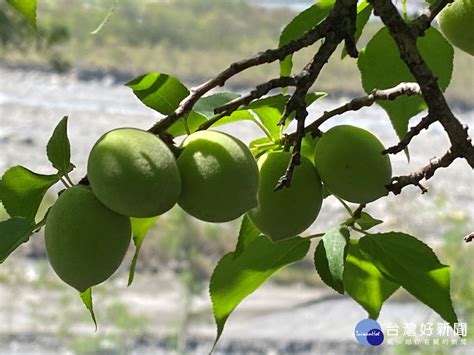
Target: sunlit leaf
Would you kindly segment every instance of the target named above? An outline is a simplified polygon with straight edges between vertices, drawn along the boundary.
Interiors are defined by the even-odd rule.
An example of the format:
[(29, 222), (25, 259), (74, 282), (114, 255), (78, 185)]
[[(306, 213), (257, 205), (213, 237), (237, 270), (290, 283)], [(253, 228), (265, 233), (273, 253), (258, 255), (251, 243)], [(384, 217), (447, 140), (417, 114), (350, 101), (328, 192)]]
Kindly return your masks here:
[(7, 4), (8, 3), (17, 11), (26, 18), (26, 19), (36, 30), (36, 15), (37, 1), (35, 0), (7, 0)]
[(344, 267), (347, 250), (347, 244), (349, 240), (349, 231), (348, 227), (344, 225), (340, 225), (329, 230), (321, 239), (315, 251), (314, 260), (315, 266), (317, 271), (324, 283), (325, 283), (339, 293), (344, 294), (344, 288), (343, 279)]
[(232, 312), (246, 297), (252, 293), (268, 279), (273, 274), (278, 270), (287, 265), (303, 258), (308, 251), (310, 244), (309, 240), (299, 238), (295, 238), (275, 243), (271, 242), (267, 237), (260, 236), (242, 250), (239, 256), (235, 257), (233, 252), (225, 255), (218, 263), (211, 277), (210, 288), (210, 292), (217, 329), (217, 334), (214, 346), (221, 336), (225, 324), (229, 316)]
[[(203, 115), (195, 111), (191, 111), (185, 118), (181, 118), (171, 125), (166, 131), (168, 133), (175, 137), (181, 136), (187, 134), (189, 129), (189, 133), (195, 132), (201, 125), (207, 121), (207, 118)], [(185, 128), (187, 124), (188, 130)]]
[[(280, 94), (253, 101), (248, 107), (256, 114), (260, 121), (269, 132), (273, 139), (279, 139), (281, 134), (281, 129), (278, 125), (284, 112), (285, 107), (290, 97), (291, 96)], [(327, 94), (323, 92), (313, 92), (307, 94), (305, 98), (306, 105), (309, 106), (318, 99), (326, 96)], [(283, 129), (287, 127), (293, 118), (292, 114), (287, 120)]]
[[(180, 119), (167, 129), (168, 133), (176, 137), (189, 133), (193, 133), (204, 123), (210, 118), (214, 116), (214, 109), (221, 106), (230, 101), (240, 96), (238, 94), (227, 92), (210, 95), (202, 98), (197, 101), (192, 110), (187, 117)], [(226, 118), (222, 118), (222, 122), (219, 122), (213, 126), (221, 125), (226, 123)], [(234, 122), (238, 120), (238, 115), (236, 114), (233, 118)], [(242, 119), (246, 119), (243, 115), (239, 115)], [(188, 130), (186, 130), (185, 122), (187, 124)], [(229, 117), (227, 121), (229, 121)]]
[(389, 280), (378, 270), (376, 266), (361, 253), (357, 240), (351, 240), (348, 246), (348, 250), (344, 270), (343, 281), (345, 291), (368, 312), (369, 318), (373, 319), (377, 319), (383, 304), (399, 287), (399, 285)]
[(249, 110), (243, 109), (239, 109), (241, 110), (234, 111), (231, 115), (223, 117), (211, 126), (211, 127), (215, 127), (231, 123), (235, 123), (236, 122), (249, 120), (252, 121), (255, 119), (254, 117)]
[(19, 216), (24, 217), (30, 220), (34, 220), (41, 202), (45, 194), (50, 187), (60, 180), (57, 175), (43, 175), (35, 173), (21, 166), (14, 166), (6, 171), (0, 181), (0, 200), (10, 216)]
[(234, 252), (234, 258), (239, 256), (243, 251), (247, 247), (259, 237), (260, 233), (258, 229), (250, 220), (246, 214), (242, 220), (238, 238), (238, 242), (236, 248)]
[(249, 147), (253, 155), (257, 158), (269, 150), (280, 149), (281, 149), (279, 144), (274, 142), (274, 141), (267, 137), (262, 137), (264, 138), (259, 138), (250, 142)]
[[(279, 48), (294, 40), (298, 39), (320, 22), (327, 16), (334, 5), (335, 0), (318, 0), (315, 4), (301, 12), (285, 27), (281, 33), (279, 41)], [(280, 76), (289, 76), (291, 73), (293, 64), (292, 59), (292, 55), (288, 55), (284, 60), (280, 62)]]
[(223, 105), (241, 96), (235, 93), (229, 92), (218, 93), (209, 95), (202, 98), (197, 101), (193, 108), (194, 111), (199, 113), (209, 118), (214, 116), (214, 109)]
[(157, 72), (150, 72), (134, 79), (127, 83), (126, 85), (131, 88), (136, 96), (147, 106), (161, 113), (166, 115), (170, 114), (178, 107), (180, 102), (189, 95), (188, 89), (177, 79), (169, 75)]
[(129, 286), (133, 283), (135, 272), (135, 270), (142, 244), (148, 231), (153, 226), (157, 219), (157, 217), (152, 217), (148, 218), (131, 218), (131, 222), (133, 239), (135, 247), (135, 253), (131, 264), (129, 273), (128, 286)]
[(457, 319), (450, 296), (450, 284), (449, 267), (440, 263), (437, 257), (431, 248), (419, 240), (409, 235), (397, 232), (391, 232), (382, 234), (375, 234), (362, 237), (359, 242), (360, 248), (367, 258), (385, 275), (395, 282), (399, 284), (419, 300), (433, 309), (445, 320), (453, 326)]
[(97, 331), (97, 323), (94, 311), (93, 304), (92, 292), (92, 288), (88, 288), (88, 289), (81, 293), (80, 294), (81, 300), (82, 298), (83, 303), (89, 312), (94, 323), (95, 327), (95, 331)]
[(254, 101), (249, 106), (269, 132), (273, 139), (278, 139), (280, 136), (280, 131), (281, 129), (278, 125), (283, 113), (284, 108), (290, 96), (283, 95), (278, 95), (272, 96)]
[[(363, 88), (368, 94), (374, 89), (384, 89), (396, 86), (401, 82), (411, 82), (416, 81), (406, 65), (402, 60), (396, 44), (389, 33), (388, 29), (384, 27), (370, 40), (365, 49), (361, 51), (358, 61), (358, 66), (361, 73)], [(453, 58), (454, 52), (452, 47), (442, 35), (433, 27), (426, 31), (424, 36), (418, 38), (417, 46), (426, 63), (438, 79), (439, 86), (444, 91), (449, 85), (453, 68)], [(393, 101), (378, 101), (379, 105), (387, 112), (398, 137), (403, 138), (407, 131), (410, 118), (427, 108), (424, 100), (418, 96), (401, 96)]]

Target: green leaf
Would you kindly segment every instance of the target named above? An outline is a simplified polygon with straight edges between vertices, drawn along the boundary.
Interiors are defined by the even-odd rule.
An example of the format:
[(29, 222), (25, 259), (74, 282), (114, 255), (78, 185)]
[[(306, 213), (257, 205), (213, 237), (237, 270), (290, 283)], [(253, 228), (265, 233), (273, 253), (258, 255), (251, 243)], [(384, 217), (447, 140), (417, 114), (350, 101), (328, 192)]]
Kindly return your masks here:
[(238, 238), (238, 242), (234, 254), (234, 258), (238, 257), (247, 247), (259, 237), (260, 233), (258, 229), (250, 220), (247, 215), (244, 215), (241, 225)]
[(0, 222), (0, 263), (3, 263), (10, 254), (15, 250), (23, 243), (27, 242), (32, 234), (34, 229), (34, 221), (23, 217), (12, 217), (12, 218), (2, 222)]
[(32, 27), (36, 29), (36, 15), (37, 1), (35, 0), (7, 0), (7, 4), (8, 3), (17, 11), (30, 23)]
[[(180, 119), (167, 129), (167, 132), (175, 137), (177, 137), (188, 133), (185, 126), (185, 121), (187, 125), (190, 133), (195, 132), (198, 128), (210, 118), (214, 116), (214, 109), (240, 96), (240, 95), (234, 93), (226, 92), (224, 93), (219, 93), (210, 95), (202, 98), (197, 101), (193, 109), (187, 117)], [(222, 118), (223, 122), (219, 122), (212, 126), (217, 126), (224, 123), (225, 118)], [(240, 119), (248, 119), (247, 116), (240, 115)], [(238, 115), (234, 115), (233, 119), (235, 121)]]
[(234, 123), (240, 121), (248, 120), (252, 121), (255, 119), (249, 110), (243, 109), (235, 111), (229, 116), (226, 116), (222, 118), (212, 125), (211, 127), (215, 127), (231, 123)]
[[(261, 122), (270, 133), (273, 139), (279, 139), (281, 134), (281, 129), (278, 124), (283, 114), (286, 104), (291, 96), (280, 94), (253, 101), (249, 106), (249, 107), (257, 116)], [(307, 106), (309, 106), (315, 101), (320, 98), (327, 96), (327, 94), (323, 92), (314, 92), (306, 95), (305, 100)], [(290, 116), (287, 120), (283, 129), (287, 127), (294, 116)]]
[(214, 109), (223, 105), (241, 96), (235, 93), (229, 92), (224, 92), (222, 93), (218, 93), (207, 96), (202, 98), (197, 101), (193, 108), (194, 111), (199, 113), (208, 118), (214, 117)]
[(19, 216), (34, 220), (41, 202), (47, 190), (59, 180), (58, 175), (43, 175), (35, 173), (21, 166), (14, 166), (6, 171), (0, 181), (0, 200), (3, 204), (6, 210), (10, 216)]
[(361, 216), (356, 222), (356, 223), (362, 230), (366, 230), (370, 229), (375, 226), (380, 224), (383, 223), (383, 220), (376, 219), (374, 218), (369, 214), (365, 212), (361, 212)]
[[(281, 33), (279, 41), (279, 48), (294, 40), (298, 39), (320, 22), (328, 15), (336, 0), (319, 0), (317, 3), (301, 12), (285, 27)], [(280, 61), (280, 76), (289, 76), (291, 73), (293, 64), (292, 61), (292, 55), (288, 55), (283, 61)]]
[(177, 79), (171, 76), (157, 72), (151, 72), (136, 78), (125, 84), (127, 86), (131, 88), (136, 96), (147, 106), (165, 115), (169, 115), (178, 107), (180, 102), (189, 95), (188, 89)]
[(325, 92), (310, 92), (312, 93), (308, 93), (305, 97), (305, 101), (306, 107), (308, 107), (314, 103), (318, 99), (326, 97), (328, 94)]
[(96, 318), (94, 312), (93, 305), (92, 292), (92, 288), (90, 288), (79, 294), (81, 298), (83, 302), (83, 303), (89, 312), (93, 321), (95, 325), (95, 331), (97, 331), (97, 323)]
[(362, 251), (382, 273), (403, 287), (419, 300), (433, 309), (445, 320), (453, 326), (457, 319), (450, 296), (450, 284), (449, 267), (440, 263), (437, 257), (430, 247), (412, 236), (397, 232), (369, 235), (360, 239), (359, 244)]
[(320, 137), (313, 137), (311, 133), (307, 133), (303, 138), (301, 144), (301, 155), (305, 157), (311, 161), (314, 165), (315, 157), (315, 150), (316, 144), (319, 138)]
[(157, 219), (157, 217), (152, 217), (148, 218), (131, 218), (132, 231), (133, 239), (135, 247), (135, 253), (131, 265), (129, 273), (128, 286), (129, 286), (133, 283), (136, 265), (141, 248), (142, 244), (149, 229), (153, 226)]
[[(363, 30), (369, 19), (373, 9), (371, 5), (365, 0), (363, 0), (363, 1), (359, 3), (357, 7), (356, 30), (354, 35), (355, 37), (355, 42), (357, 43), (361, 35)], [(344, 47), (341, 55), (341, 59), (345, 58), (347, 54), (346, 48)]]
[(268, 278), (278, 270), (287, 265), (302, 259), (308, 251), (310, 245), (310, 241), (299, 237), (279, 242), (274, 244), (267, 237), (261, 236), (245, 247), (238, 257), (234, 257), (234, 253), (228, 253), (219, 261), (211, 277), (210, 286), (210, 292), (217, 329), (217, 335), (214, 345), (217, 343), (223, 331), (226, 320), (238, 304), (265, 282)]
[(345, 264), (343, 278), (345, 291), (368, 312), (369, 318), (376, 320), (378, 317), (383, 304), (399, 287), (399, 285), (389, 280), (378, 270), (376, 266), (361, 253), (357, 240), (351, 240), (348, 246), (348, 251)]
[(207, 121), (207, 118), (201, 114), (194, 111), (191, 111), (185, 118), (181, 118), (170, 126), (166, 131), (174, 137), (177, 137), (188, 133), (186, 129), (185, 120), (187, 125), (190, 133), (195, 132), (200, 126), (202, 124)]
[[(374, 89), (386, 89), (397, 85), (401, 82), (411, 82), (416, 81), (405, 64), (401, 59), (398, 49), (387, 28), (383, 27), (370, 41), (365, 49), (359, 54), (358, 65), (361, 74), (363, 87), (366, 93), (370, 93)], [(418, 38), (417, 46), (422, 56), (438, 80), (438, 84), (443, 91), (448, 87), (451, 77), (453, 66), (453, 58), (454, 52), (452, 47), (446, 39), (433, 27), (426, 31), (424, 36)], [(402, 139), (407, 132), (409, 119), (426, 108), (424, 100), (418, 96), (401, 96), (393, 101), (381, 101), (377, 102), (388, 114), (397, 135)]]
[(251, 103), (249, 107), (258, 117), (262, 124), (266, 127), (273, 139), (278, 139), (280, 136), (280, 127), (277, 125), (281, 118), (286, 104), (290, 96), (280, 94), (278, 95), (272, 96), (257, 100)]
[(265, 153), (266, 151), (280, 148), (280, 145), (271, 140), (271, 139), (267, 137), (263, 137), (255, 140), (249, 143), (249, 147), (253, 155), (257, 158), (261, 155)]
[(56, 168), (61, 175), (64, 175), (70, 172), (75, 166), (70, 162), (70, 144), (67, 133), (67, 123), (68, 117), (64, 116), (58, 124), (55, 129), (47, 145), (47, 155), (54, 168)]
[(315, 251), (314, 260), (316, 269), (322, 280), (329, 286), (339, 293), (344, 295), (344, 287), (343, 280), (344, 266), (347, 250), (347, 244), (349, 240), (349, 231), (348, 227), (344, 225), (340, 225), (329, 230), (321, 239)]

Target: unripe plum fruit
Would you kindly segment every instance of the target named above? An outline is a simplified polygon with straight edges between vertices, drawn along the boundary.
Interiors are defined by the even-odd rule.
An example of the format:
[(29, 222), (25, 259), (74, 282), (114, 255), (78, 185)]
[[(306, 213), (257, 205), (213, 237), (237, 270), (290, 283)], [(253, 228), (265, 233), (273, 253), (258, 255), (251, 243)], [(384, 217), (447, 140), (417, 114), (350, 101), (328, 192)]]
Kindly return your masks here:
[(63, 192), (48, 213), (45, 230), (45, 242), (48, 258), (53, 269), (63, 281), (81, 292), (108, 279), (119, 267), (127, 251), (131, 238), (131, 223), (129, 218), (112, 211), (99, 201), (89, 187), (81, 186), (74, 186)]
[(474, 56), (474, 0), (455, 0), (444, 8), (440, 13), (438, 17), (438, 22), (443, 33), (452, 44), (462, 50)]
[(179, 206), (189, 214), (203, 221), (219, 223), (234, 220), (250, 209), (256, 206), (257, 202), (258, 178), (258, 170), (256, 162), (251, 152), (245, 144), (236, 138), (224, 133), (213, 131), (199, 131), (190, 135), (183, 143), (183, 150), (177, 161), (182, 180), (182, 192), (178, 202)]
[(100, 201), (113, 211), (131, 217), (148, 217), (160, 215), (173, 207), (176, 203), (181, 191), (181, 179), (174, 155), (166, 145), (157, 136), (142, 130), (130, 128), (123, 128), (109, 131), (99, 139), (92, 149), (88, 161), (88, 178), (92, 189)]
[(384, 146), (372, 133), (357, 127), (346, 125), (341, 125), (332, 128), (322, 135), (316, 146), (315, 155), (315, 164), (319, 175), (325, 186), (330, 192), (347, 201), (361, 204), (371, 202), (389, 193), (385, 186), (391, 180), (391, 164), (388, 155), (383, 155)]
[(258, 161), (260, 176), (260, 185), (258, 193), (258, 206), (247, 213), (249, 218), (261, 232), (269, 237), (274, 241), (278, 241), (296, 236), (307, 229), (315, 220), (320, 210), (322, 202), (322, 188), (320, 179), (314, 166), (307, 158), (301, 156), (301, 164), (295, 167), (290, 186), (274, 192), (274, 190), (280, 177), (284, 175), (291, 158), (291, 152), (268, 152), (260, 157)]

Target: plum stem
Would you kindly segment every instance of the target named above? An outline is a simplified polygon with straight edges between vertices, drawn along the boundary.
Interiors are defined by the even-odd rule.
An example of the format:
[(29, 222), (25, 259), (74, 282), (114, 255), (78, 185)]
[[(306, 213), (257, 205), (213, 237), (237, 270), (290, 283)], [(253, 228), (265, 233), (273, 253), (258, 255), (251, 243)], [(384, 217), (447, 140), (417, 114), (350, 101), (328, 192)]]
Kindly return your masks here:
[(338, 197), (339, 196), (333, 195), (343, 206), (352, 218), (354, 218), (354, 214), (351, 209), (345, 202), (345, 201)]

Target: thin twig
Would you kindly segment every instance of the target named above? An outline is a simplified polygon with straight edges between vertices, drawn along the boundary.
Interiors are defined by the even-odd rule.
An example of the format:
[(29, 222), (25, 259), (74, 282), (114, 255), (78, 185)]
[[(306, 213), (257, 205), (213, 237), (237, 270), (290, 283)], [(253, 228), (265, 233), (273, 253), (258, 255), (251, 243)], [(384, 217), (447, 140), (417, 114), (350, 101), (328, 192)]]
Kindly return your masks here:
[(309, 239), (320, 238), (324, 236), (326, 234), (324, 233), (315, 233), (317, 234), (313, 234), (305, 237), (300, 237), (303, 239)]
[(233, 100), (215, 109), (214, 111), (216, 115), (212, 117), (201, 125), (197, 130), (203, 130), (207, 129), (224, 117), (228, 116), (241, 107), (245, 107), (249, 105), (253, 100), (258, 99), (265, 95), (273, 89), (278, 88), (292, 86), (296, 85), (296, 81), (294, 77), (280, 77), (269, 81), (259, 85), (253, 90), (248, 94)]
[(329, 20), (326, 19), (313, 28), (300, 38), (292, 41), (285, 45), (279, 48), (266, 50), (250, 58), (239, 61), (232, 64), (226, 69), (213, 78), (193, 89), (188, 97), (184, 99), (176, 110), (171, 114), (164, 118), (148, 130), (156, 134), (164, 131), (177, 120), (187, 114), (192, 108), (198, 99), (214, 88), (224, 85), (228, 79), (247, 69), (267, 63), (271, 63), (277, 60), (282, 60), (289, 55), (313, 44), (317, 41), (325, 36), (329, 29)]
[[(326, 111), (312, 123), (305, 128), (305, 133), (313, 133), (318, 131), (321, 125), (333, 117), (351, 111), (357, 111), (364, 107), (372, 106), (377, 101), (387, 100), (391, 101), (402, 95), (408, 96), (417, 95), (421, 95), (421, 91), (419, 85), (416, 83), (407, 82), (405, 83), (401, 83), (394, 87), (387, 89), (374, 89), (371, 94), (364, 96), (354, 98), (349, 102), (330, 111)], [(296, 134), (290, 134), (285, 137), (291, 141), (295, 139)]]
[(333, 195), (343, 206), (350, 216), (352, 218), (356, 217), (355, 216), (351, 209), (346, 203), (345, 201), (336, 195)]
[[(330, 22), (330, 28), (323, 43), (313, 58), (296, 77), (297, 83), (295, 91), (288, 101), (281, 119), (279, 125), (283, 126), (287, 118), (294, 112), (297, 123), (297, 127), (293, 150), (289, 164), (284, 175), (278, 181), (274, 191), (290, 186), (295, 167), (300, 164), (300, 160), (301, 143), (305, 133), (305, 121), (308, 114), (305, 100), (307, 93), (318, 77), (322, 69), (334, 52), (339, 44), (344, 40), (347, 42), (354, 38), (356, 13), (357, 11), (357, 1), (343, 0), (338, 0), (335, 5), (333, 12), (327, 17)], [(349, 47), (346, 49), (354, 54), (354, 48)]]
[(413, 138), (417, 135), (424, 129), (428, 129), (430, 125), (437, 121), (430, 115), (426, 115), (428, 116), (423, 117), (420, 122), (409, 130), (401, 141), (397, 144), (384, 150), (382, 154), (395, 154), (400, 152), (404, 150), (409, 144)]
[(429, 191), (421, 184), (421, 180), (425, 179), (426, 180), (430, 179), (435, 173), (437, 169), (442, 168), (448, 167), (451, 163), (459, 157), (459, 153), (451, 150), (450, 150), (440, 158), (432, 159), (430, 163), (419, 170), (410, 174), (406, 176), (400, 176), (392, 178), (391, 183), (386, 186), (388, 190), (392, 191), (396, 195), (401, 193), (402, 189), (406, 186), (413, 185), (419, 187), (423, 194)]
[(300, 157), (301, 143), (304, 136), (305, 120), (308, 114), (307, 112), (305, 99), (310, 87), (312, 86), (324, 66), (342, 39), (335, 36), (335, 34), (328, 34), (326, 40), (321, 46), (312, 60), (302, 71), (297, 77), (297, 88), (286, 104), (285, 110), (278, 125), (284, 125), (287, 118), (294, 112), (297, 125), (296, 138), (291, 158), (285, 174), (278, 180), (275, 190), (276, 191), (286, 187), (290, 187), (291, 181), (295, 167), (300, 164)]
[(225, 112), (227, 116), (241, 106), (248, 106), (253, 100), (258, 99), (265, 95), (272, 90), (278, 88), (294, 86), (298, 83), (294, 77), (280, 77), (259, 85), (253, 90), (248, 94), (241, 97), (235, 99), (217, 108), (214, 111), (216, 114)]
[(363, 209), (366, 207), (366, 204), (360, 204), (356, 210), (354, 211), (353, 215), (355, 219), (360, 219), (362, 214)]
[(446, 6), (455, 0), (439, 0), (424, 11), (424, 13), (422, 14), (410, 24), (415, 36), (423, 35), (426, 30), (430, 27), (431, 23), (435, 18)]
[[(443, 94), (437, 82), (437, 78), (426, 64), (416, 45), (417, 37), (412, 29), (403, 19), (396, 8), (391, 1), (381, 0), (367, 0), (374, 8), (376, 15), (380, 17), (382, 21), (387, 27), (399, 50), (401, 59), (404, 61), (420, 86), (423, 97), (428, 107), (428, 114), (434, 119), (440, 122), (448, 136), (451, 143), (451, 152), (455, 152), (460, 157), (464, 158), (471, 167), (474, 168), (474, 147), (471, 142), (467, 129), (454, 115), (449, 107)], [(435, 10), (437, 11), (447, 4), (446, 0), (439, 0)]]

